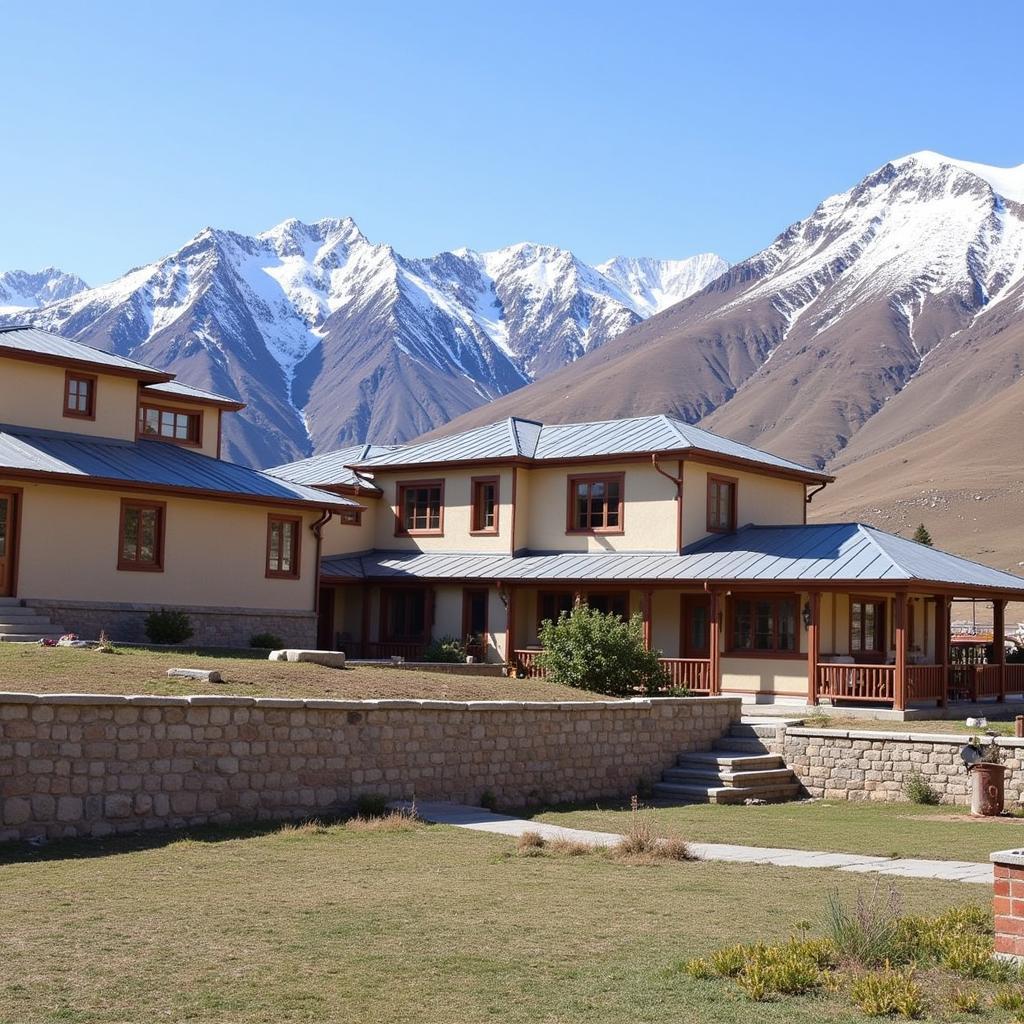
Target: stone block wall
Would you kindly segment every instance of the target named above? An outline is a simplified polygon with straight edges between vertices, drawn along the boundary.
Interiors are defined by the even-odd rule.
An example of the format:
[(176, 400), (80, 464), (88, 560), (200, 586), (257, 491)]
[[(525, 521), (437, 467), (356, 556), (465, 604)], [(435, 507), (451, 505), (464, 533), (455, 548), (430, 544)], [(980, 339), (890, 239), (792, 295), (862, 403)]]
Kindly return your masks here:
[[(961, 749), (968, 740), (968, 735), (912, 733), (804, 728), (779, 730), (777, 739), (771, 742), (771, 749), (782, 756), (797, 775), (809, 796), (856, 800), (905, 801), (904, 785), (918, 771), (939, 795), (942, 804), (969, 804), (968, 776), (960, 756)], [(1024, 740), (1001, 738), (998, 742), (1008, 769), (1006, 780), (1006, 802), (1008, 807), (1020, 801), (1024, 790)]]
[(706, 749), (741, 716), (739, 698), (673, 698), (571, 703), (296, 700), (218, 696), (174, 697), (0, 694), (0, 842), (37, 837), (96, 836), (153, 828), (325, 815), (347, 808), (362, 794), (476, 803), (488, 792), (503, 806), (630, 796), (641, 783), (654, 783), (681, 752)]
[[(250, 637), (258, 633), (269, 632), (281, 638), (285, 647), (316, 647), (316, 617), (314, 613), (289, 610), (203, 607), (182, 608), (189, 616), (194, 633), (188, 644), (209, 647), (250, 647)], [(106, 630), (114, 642), (146, 643), (144, 623), (150, 612), (160, 610), (165, 605), (78, 602), (37, 599), (26, 599), (25, 604), (47, 615), (56, 626), (91, 640), (98, 638), (102, 630)]]

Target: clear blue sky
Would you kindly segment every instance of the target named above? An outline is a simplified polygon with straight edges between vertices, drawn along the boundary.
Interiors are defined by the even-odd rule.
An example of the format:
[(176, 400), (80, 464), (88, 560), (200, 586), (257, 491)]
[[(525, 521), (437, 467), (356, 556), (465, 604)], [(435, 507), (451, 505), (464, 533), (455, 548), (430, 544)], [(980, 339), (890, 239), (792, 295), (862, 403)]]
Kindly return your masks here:
[(668, 257), (713, 249), (734, 262), (759, 249), (828, 194), (844, 189), (887, 160), (924, 147), (975, 161), (1006, 165), (1024, 162), (1024, 89), (1021, 78), (1022, 5), (998, 2), (974, 8), (961, 2), (755, 3), (467, 2), (205, 3), (5, 4), (2, 16), (0, 207), (0, 270), (58, 264), (96, 284), (172, 251), (207, 224), (254, 233), (288, 217), (353, 216), (368, 236), (415, 257), (463, 245), (488, 249), (524, 239), (566, 245), (591, 262), (619, 253)]

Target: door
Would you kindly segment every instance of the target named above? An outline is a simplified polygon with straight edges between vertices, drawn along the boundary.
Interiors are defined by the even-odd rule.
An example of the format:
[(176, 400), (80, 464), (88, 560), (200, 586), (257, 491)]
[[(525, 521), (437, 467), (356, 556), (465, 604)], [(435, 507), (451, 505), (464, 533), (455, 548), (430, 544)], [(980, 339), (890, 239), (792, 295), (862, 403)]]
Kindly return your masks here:
[(705, 595), (683, 595), (681, 602), (681, 656), (685, 658), (710, 658), (710, 598)]
[(335, 589), (331, 587), (321, 587), (319, 591), (317, 630), (317, 647), (321, 650), (336, 650), (336, 642), (334, 629), (335, 611)]
[(486, 588), (464, 588), (463, 593), (463, 639), (466, 645), (467, 654), (483, 662), (486, 658), (488, 625), (488, 603), (489, 593)]
[(17, 550), (17, 539), (18, 495), (13, 492), (0, 491), (0, 596), (7, 597), (14, 596), (15, 580), (15, 569)]

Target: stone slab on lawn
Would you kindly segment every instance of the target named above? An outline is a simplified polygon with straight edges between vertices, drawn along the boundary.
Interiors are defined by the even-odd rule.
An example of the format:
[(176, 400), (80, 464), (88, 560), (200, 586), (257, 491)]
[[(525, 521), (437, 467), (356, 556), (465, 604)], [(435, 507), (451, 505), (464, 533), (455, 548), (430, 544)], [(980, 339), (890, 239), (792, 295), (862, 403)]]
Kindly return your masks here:
[(172, 678), (179, 678), (211, 683), (221, 683), (223, 680), (220, 672), (216, 670), (207, 670), (188, 668), (169, 668), (166, 673), (167, 677)]
[(307, 662), (322, 665), (328, 667), (345, 668), (345, 656), (343, 652), (335, 651), (308, 649), (283, 649), (272, 651), (269, 656), (270, 661)]

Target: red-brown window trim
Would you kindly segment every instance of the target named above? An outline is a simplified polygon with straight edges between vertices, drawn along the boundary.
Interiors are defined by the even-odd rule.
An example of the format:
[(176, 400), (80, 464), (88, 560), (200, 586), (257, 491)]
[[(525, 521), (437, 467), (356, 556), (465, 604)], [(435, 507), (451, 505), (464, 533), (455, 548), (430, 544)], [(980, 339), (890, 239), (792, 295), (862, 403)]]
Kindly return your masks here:
[[(445, 486), (445, 480), (441, 479), (411, 480), (396, 481), (395, 530), (395, 536), (444, 536)], [(404, 499), (406, 490), (436, 487), (439, 491), (439, 524), (438, 528), (406, 529), (404, 525)]]
[[(470, 527), (470, 534), (480, 536), (499, 535), (500, 483), (500, 475), (475, 477), (470, 478), (470, 510), (471, 514)], [(481, 510), (478, 506), (479, 488), (486, 485), (494, 485), (494, 524), (490, 527), (482, 527), (478, 525), (478, 516)]]
[[(301, 578), (301, 550), (302, 528), (303, 521), (301, 517), (268, 513), (265, 559), (265, 578), (297, 580)], [(294, 525), (294, 539), (292, 555), (292, 570), (288, 571), (275, 570), (271, 568), (271, 543), (274, 524), (290, 523)]]
[[(157, 440), (177, 444), (182, 446), (198, 448), (202, 447), (203, 423), (204, 417), (201, 411), (190, 409), (156, 404), (151, 402), (139, 402), (138, 407), (136, 425), (137, 437), (149, 440)], [(160, 415), (167, 413), (186, 416), (195, 422), (195, 439), (180, 439), (160, 433), (152, 434), (146, 433), (141, 429), (146, 409), (155, 411)]]
[[(884, 661), (890, 646), (894, 646), (894, 641), (890, 644), (890, 617), (894, 622), (895, 616), (888, 615), (888, 607), (889, 603), (887, 598), (869, 595), (850, 594), (848, 598), (847, 610), (848, 628), (848, 642), (847, 649), (850, 656), (857, 654), (868, 656), (875, 655)], [(863, 605), (872, 604), (876, 605), (876, 616), (880, 610), (881, 620), (876, 626), (876, 642), (880, 645), (876, 648), (861, 648), (855, 652), (853, 645), (853, 604), (859, 604)], [(905, 599), (898, 595), (897, 600)]]
[[(567, 481), (566, 534), (585, 535), (620, 535), (624, 533), (625, 481), (625, 472), (616, 473), (593, 473), (569, 475)], [(618, 525), (613, 527), (591, 527), (581, 528), (576, 526), (575, 507), (575, 488), (581, 481), (590, 484), (598, 482), (608, 483), (613, 482), (618, 483), (619, 491)], [(607, 506), (604, 517), (607, 521)]]
[[(380, 592), (380, 613), (378, 631), (382, 643), (425, 643), (430, 639), (432, 610), (430, 592), (428, 588), (415, 586), (399, 586), (397, 587), (381, 587)], [(419, 633), (410, 633), (398, 635), (391, 632), (391, 608), (399, 594), (405, 599), (410, 594), (417, 595), (416, 600), (422, 601), (422, 627)]]
[[(724, 656), (735, 657), (748, 657), (797, 659), (801, 658), (801, 611), (800, 594), (795, 592), (761, 593), (754, 591), (748, 593), (734, 594), (728, 599), (727, 606)], [(760, 601), (770, 601), (774, 605), (782, 601), (792, 601), (794, 606), (794, 646), (791, 650), (778, 648), (778, 623), (777, 608), (773, 607), (773, 648), (766, 650), (754, 648), (737, 648), (733, 647), (735, 632), (735, 612), (736, 604), (739, 600)]]
[[(167, 502), (121, 498), (117, 541), (118, 549), (117, 570), (122, 571), (163, 572), (165, 560), (166, 512)], [(129, 509), (137, 509), (141, 511), (155, 511), (157, 516), (154, 558), (153, 562), (125, 559), (124, 554), (125, 524), (126, 514)]]
[[(65, 374), (63, 406), (63, 417), (94, 421), (96, 417), (96, 412), (98, 381), (98, 376), (74, 370), (67, 370)], [(72, 380), (88, 383), (89, 406), (88, 410), (84, 412), (70, 408), (69, 401), (69, 388)]]
[[(734, 477), (708, 473), (707, 478), (706, 521), (707, 532), (714, 533), (733, 533), (737, 530), (738, 478)], [(712, 525), (712, 495), (713, 487), (717, 484), (728, 485), (732, 490), (730, 509), (730, 519), (728, 527), (724, 527)]]
[(343, 508), (337, 513), (339, 522), (344, 525), (361, 526), (363, 508)]

